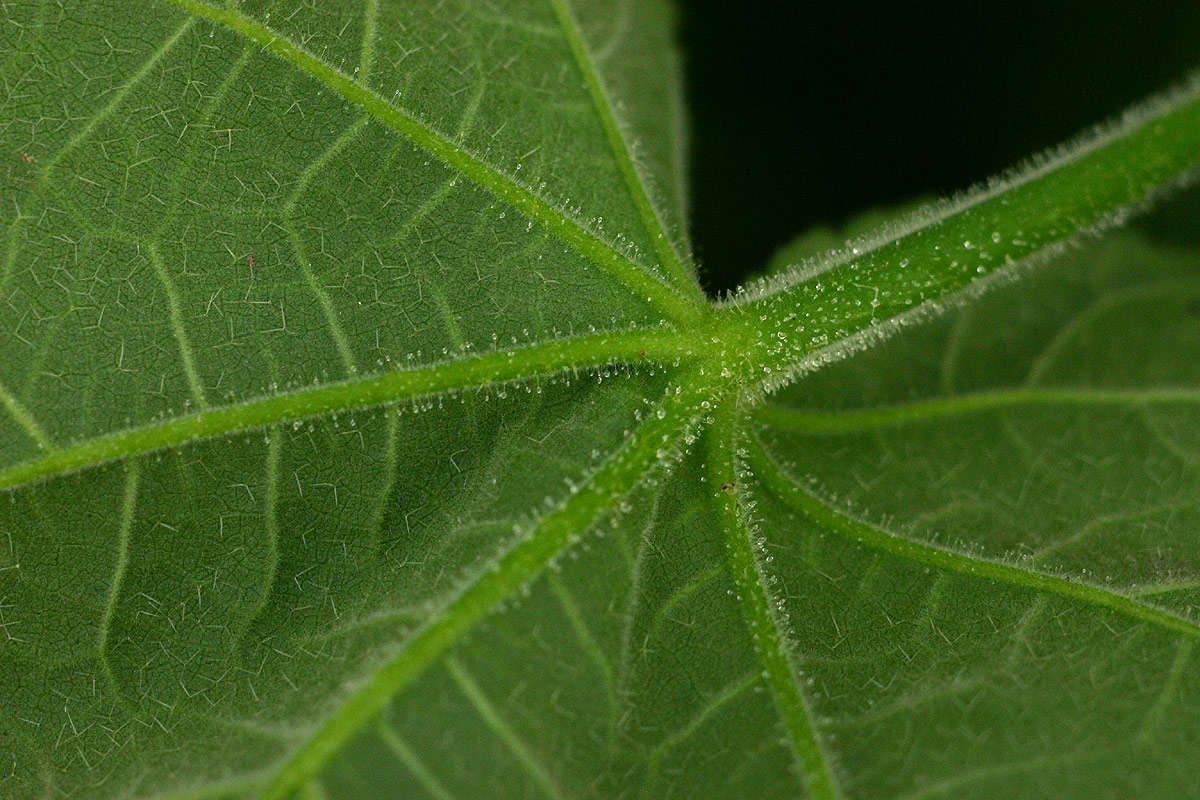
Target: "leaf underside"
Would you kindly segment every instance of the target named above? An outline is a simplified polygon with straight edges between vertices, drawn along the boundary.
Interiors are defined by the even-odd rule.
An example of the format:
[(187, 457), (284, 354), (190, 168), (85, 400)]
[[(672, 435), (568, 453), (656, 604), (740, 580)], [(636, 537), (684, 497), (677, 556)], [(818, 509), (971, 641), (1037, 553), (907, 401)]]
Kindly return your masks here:
[(746, 294), (715, 305), (700, 295), (686, 233), (685, 124), (666, 0), (268, 2), (262, 0), (0, 3), (0, 652), (0, 795), (21, 798), (847, 798), (1195, 796), (1196, 769), (1185, 755), (1200, 735), (1200, 543), (1200, 265), (1197, 253), (1125, 234), (1075, 247), (1074, 232), (1110, 225), (1194, 166), (1200, 154), (1200, 104), (1194, 84), (987, 190), (895, 220), (827, 255), (828, 233), (804, 239)]

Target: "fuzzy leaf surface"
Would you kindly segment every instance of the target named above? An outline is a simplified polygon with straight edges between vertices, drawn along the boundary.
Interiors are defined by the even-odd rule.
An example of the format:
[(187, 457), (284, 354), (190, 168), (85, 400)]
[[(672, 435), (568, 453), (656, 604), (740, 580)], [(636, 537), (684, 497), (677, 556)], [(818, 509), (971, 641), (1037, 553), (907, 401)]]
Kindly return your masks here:
[(896, 221), (827, 253), (828, 233), (806, 239), (744, 295), (716, 304), (700, 295), (686, 233), (686, 137), (666, 0), (243, 2), (48, 0), (0, 6), (0, 796), (22, 798), (773, 798), (1190, 796), (1198, 776), (1181, 753), (1200, 735), (1195, 527), (1200, 524), (1200, 256), (1128, 235), (1074, 249), (1079, 230), (1107, 228), (1193, 171), (1200, 158), (1200, 93), (1193, 83), (983, 190)]

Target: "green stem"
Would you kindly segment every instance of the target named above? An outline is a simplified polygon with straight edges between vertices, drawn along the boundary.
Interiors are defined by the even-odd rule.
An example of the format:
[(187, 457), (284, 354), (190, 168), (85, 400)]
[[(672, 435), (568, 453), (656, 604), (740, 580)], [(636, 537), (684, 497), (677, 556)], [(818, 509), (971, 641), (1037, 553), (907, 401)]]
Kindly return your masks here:
[(724, 308), (730, 314), (739, 314), (758, 330), (762, 365), (774, 376), (767, 385), (823, 360), (840, 356), (899, 329), (904, 323), (937, 313), (943, 300), (1007, 267), (1048, 253), (1085, 232), (1095, 232), (1117, 224), (1184, 179), (1200, 164), (1200, 78), (1185, 88), (1127, 113), (1120, 121), (1037, 160), (1011, 177), (922, 215), (897, 234), (849, 250), (843, 262), (835, 258), (822, 270), (797, 271), (761, 285)]
[(209, 438), (291, 421), (399, 402), (419, 397), (473, 389), (483, 390), (501, 384), (616, 363), (665, 363), (687, 358), (692, 349), (673, 329), (657, 328), (553, 340), (521, 348), (502, 350), (376, 375), (265, 396), (242, 403), (210, 409), (82, 441), (50, 451), (40, 457), (0, 469), (0, 491), (83, 468)]
[(725, 533), (727, 568), (737, 592), (762, 670), (762, 676), (774, 699), (809, 795), (817, 800), (837, 800), (841, 794), (814, 720), (815, 715), (787, 650), (786, 633), (773, 608), (778, 602), (770, 593), (751, 541), (752, 533), (745, 517), (744, 502), (735, 463), (736, 399), (728, 399), (719, 407), (709, 431), (708, 475), (710, 492), (714, 498), (717, 523)]

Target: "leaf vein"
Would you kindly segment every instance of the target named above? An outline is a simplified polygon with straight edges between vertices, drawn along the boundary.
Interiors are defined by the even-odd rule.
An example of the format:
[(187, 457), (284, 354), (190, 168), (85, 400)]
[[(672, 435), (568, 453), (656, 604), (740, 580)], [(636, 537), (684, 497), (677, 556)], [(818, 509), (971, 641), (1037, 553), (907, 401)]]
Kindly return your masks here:
[(1189, 639), (1182, 639), (1178, 641), (1176, 654), (1161, 692), (1147, 714), (1137, 735), (1137, 741), (1143, 745), (1148, 745), (1155, 733), (1161, 725), (1167, 709), (1180, 690), (1186, 668), (1194, 652), (1196, 641)]
[(864, 545), (916, 563), (955, 573), (993, 581), (1045, 594), (1054, 595), (1144, 622), (1187, 638), (1200, 640), (1200, 625), (1129, 597), (1095, 585), (1075, 581), (1012, 564), (967, 554), (905, 538), (860, 520), (818, 498), (784, 472), (754, 436), (750, 438), (750, 463), (769, 490), (799, 513), (829, 531)]
[(42, 450), (51, 451), (55, 449), (53, 442), (30, 411), (0, 382), (0, 402), (8, 411), (11, 416), (16, 422)]
[(549, 584), (561, 607), (580, 646), (594, 664), (603, 682), (612, 724), (616, 725), (618, 718), (619, 699), (617, 695), (612, 665), (589, 628), (585, 618), (568, 587), (557, 573), (552, 573), (549, 578)]
[(1144, 389), (1020, 388), (932, 398), (908, 403), (869, 408), (833, 411), (800, 410), (777, 406), (764, 406), (754, 411), (758, 420), (777, 429), (795, 432), (820, 434), (864, 431), (912, 422), (924, 422), (944, 418), (1024, 406), (1138, 406), (1200, 403), (1200, 389), (1182, 388)]
[(525, 584), (643, 480), (648, 471), (662, 464), (670, 447), (697, 423), (702, 407), (715, 393), (717, 388), (700, 379), (699, 371), (688, 371), (677, 385), (669, 388), (662, 402), (663, 416), (655, 414), (641, 422), (612, 456), (555, 508), (540, 518), (486, 571), (464, 585), (460, 593), (450, 601), (388, 661), (338, 707), (310, 739), (289, 757), (260, 796), (261, 800), (282, 800), (318, 771), (365, 722), (377, 714), (393, 696), (420, 675), (498, 605)]
[(181, 360), (190, 391), (198, 406), (203, 409), (208, 407), (206, 395), (196, 367), (190, 341), (186, 331), (183, 314), (178, 292), (170, 275), (161, 257), (157, 243), (152, 242), (147, 245), (150, 262), (167, 299), (170, 325), (179, 350)]
[(785, 638), (787, 634), (773, 609), (776, 604), (751, 541), (752, 534), (738, 487), (735, 408), (736, 400), (729, 400), (719, 409), (717, 420), (710, 429), (709, 466), (709, 491), (714, 493), (718, 522), (724, 533), (727, 568), (736, 590), (765, 682), (773, 696), (806, 789), (810, 795), (821, 800), (837, 800), (841, 793), (828, 756), (824, 750), (811, 704), (802, 686)]
[(543, 792), (553, 800), (564, 800), (564, 795), (545, 766), (499, 712), (463, 664), (453, 657), (446, 657), (445, 665), (454, 682), (495, 735), (509, 750)]
[(397, 401), (470, 389), (475, 389), (617, 363), (663, 363), (691, 356), (691, 345), (670, 328), (653, 328), (562, 338), (530, 346), (499, 350), (477, 355), (256, 398), (239, 404), (212, 408), (136, 428), (128, 429), (77, 442), (24, 462), (0, 469), (0, 492), (58, 475), (203, 439), (331, 413), (372, 407)]
[(316, 80), (328, 89), (362, 108), (385, 125), (436, 157), (553, 233), (564, 242), (669, 318), (680, 323), (697, 320), (705, 307), (629, 259), (608, 243), (525, 186), (494, 168), (459, 144), (447, 139), (406, 110), (389, 102), (285, 37), (258, 23), (235, 8), (220, 8), (198, 0), (162, 0), (252, 41)]
[[(126, 82), (116, 89), (108, 102), (94, 113), (84, 125), (65, 144), (43, 163), (39, 173), (37, 182), (25, 196), (30, 201), (36, 193), (45, 187), (55, 166), (88, 138), (96, 128), (115, 112), (131, 91), (146, 77), (194, 23), (195, 19), (185, 19), (181, 25), (156, 48)], [(20, 249), (23, 223), (32, 217), (23, 214), (18, 205), (18, 212), (10, 227), (4, 266), (0, 274), (0, 287), (4, 286), (11, 275)]]
[(455, 800), (454, 796), (449, 792), (441, 782), (425, 765), (418, 755), (386, 721), (381, 720), (377, 728), (380, 737), (385, 744), (414, 776), (427, 793), (437, 800)]
[(131, 535), (135, 513), (140, 471), (137, 461), (130, 461), (127, 466), (120, 521), (118, 531), (117, 547), (112, 577), (106, 595), (105, 604), (97, 634), (96, 653), (105, 682), (117, 698), (122, 697), (109, 657), (108, 648), (112, 625), (129, 560)]
[(735, 679), (723, 688), (711, 695), (700, 709), (678, 730), (665, 737), (650, 753), (651, 762), (658, 762), (670, 752), (689, 739), (710, 719), (722, 708), (735, 700), (752, 687), (759, 683), (760, 677), (757, 672), (752, 671)]
[(284, 226), (308, 288), (317, 301), (328, 326), (331, 336), (348, 375), (353, 376), (357, 371), (356, 363), (347, 338), (330, 295), (318, 281), (313, 271), (298, 231), (291, 220), (287, 220)]
[(675, 251), (661, 219), (651, 203), (645, 182), (640, 175), (633, 160), (630, 148), (584, 38), (581, 28), (566, 0), (550, 0), (574, 60), (587, 88), (593, 106), (629, 194), (643, 226), (662, 265), (677, 286), (689, 292), (696, 302), (704, 302), (694, 275), (685, 267)]

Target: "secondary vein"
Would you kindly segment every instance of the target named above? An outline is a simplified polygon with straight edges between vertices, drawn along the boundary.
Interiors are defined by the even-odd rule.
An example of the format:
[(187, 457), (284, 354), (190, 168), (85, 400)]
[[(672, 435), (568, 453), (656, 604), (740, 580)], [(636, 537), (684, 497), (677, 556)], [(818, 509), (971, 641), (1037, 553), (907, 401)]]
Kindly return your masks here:
[(118, 698), (121, 694), (109, 660), (108, 645), (113, 619), (128, 565), (129, 555), (129, 548), (135, 514), (139, 477), (139, 465), (134, 461), (127, 466), (113, 575), (106, 596), (105, 605), (97, 635), (96, 652), (103, 674), (109, 688)]
[(407, 743), (385, 720), (381, 720), (377, 728), (379, 737), (413, 775), (424, 790), (435, 800), (455, 800), (454, 796), (448, 791), (440, 781), (423, 762), (418, 755)]
[[(193, 24), (195, 20), (188, 19), (175, 29), (150, 55), (130, 78), (113, 92), (107, 103), (95, 112), (82, 127), (57, 151), (42, 163), (37, 182), (26, 196), (26, 200), (32, 199), (37, 193), (45, 188), (55, 167), (89, 137), (95, 129), (111, 116), (133, 90), (155, 67), (183, 36)], [(24, 223), (33, 217), (26, 215), (18, 206), (18, 212), (10, 228), (4, 265), (0, 273), (0, 286), (4, 285), (13, 272), (20, 247)]]
[(707, 306), (683, 295), (632, 261), (529, 189), (492, 167), (464, 148), (436, 132), (407, 111), (387, 101), (371, 90), (318, 58), (303, 48), (233, 8), (221, 8), (196, 0), (164, 0), (198, 17), (220, 25), (253, 42), (307, 74), (335, 93), (358, 106), (378, 120), (556, 235), (561, 240), (650, 304), (669, 319), (679, 322), (696, 321)]
[(748, 437), (749, 461), (755, 473), (769, 491), (810, 521), (825, 530), (871, 548), (903, 559), (949, 572), (989, 580), (1023, 589), (1061, 597), (1144, 622), (1191, 639), (1200, 640), (1200, 625), (1109, 589), (1048, 574), (1024, 567), (958, 552), (900, 536), (855, 518), (817, 498), (784, 472), (755, 437)]
[(0, 404), (6, 408), (11, 416), (22, 429), (42, 450), (49, 451), (54, 449), (53, 443), (36, 419), (4, 385), (0, 382)]
[(565, 800), (565, 796), (557, 785), (549, 771), (493, 704), (463, 664), (455, 658), (449, 656), (445, 661), (445, 665), (452, 679), (493, 733), (510, 751), (545, 795), (553, 800)]
[(180, 358), (193, 398), (201, 409), (208, 405), (203, 385), (196, 367), (190, 342), (187, 332), (179, 294), (168, 270), (162, 259), (157, 243), (150, 243), (147, 248), (150, 262), (163, 290), (168, 306), (168, 312), (172, 332), (179, 350)]
[(833, 411), (802, 410), (776, 406), (763, 406), (754, 412), (758, 420), (778, 429), (806, 433), (827, 433), (850, 432), (1022, 406), (1138, 406), (1200, 403), (1200, 389), (1182, 388), (1145, 389), (1037, 388), (1019, 388), (934, 398), (908, 403), (870, 408)]

